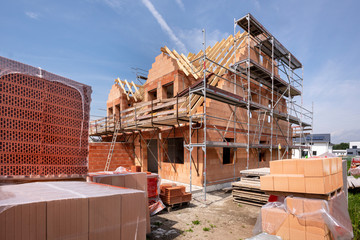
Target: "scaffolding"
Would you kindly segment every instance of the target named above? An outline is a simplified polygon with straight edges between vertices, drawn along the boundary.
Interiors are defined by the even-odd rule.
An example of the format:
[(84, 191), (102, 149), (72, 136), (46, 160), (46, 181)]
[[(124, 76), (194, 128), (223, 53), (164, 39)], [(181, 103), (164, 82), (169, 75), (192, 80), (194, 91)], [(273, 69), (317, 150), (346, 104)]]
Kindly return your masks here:
[[(175, 162), (169, 157), (163, 142), (159, 138), (159, 132), (166, 128), (170, 129), (167, 135), (162, 139), (167, 139), (175, 129), (180, 129), (184, 138), (184, 146), (189, 151), (190, 175), (189, 184), (192, 191), (192, 167), (199, 173), (199, 164), (195, 164), (192, 153), (196, 149), (201, 149), (203, 153), (203, 179), (204, 199), (206, 200), (207, 186), (228, 181), (235, 181), (237, 177), (236, 168), (240, 163), (246, 161), (246, 170), (250, 167), (250, 153), (260, 156), (268, 151), (270, 155), (270, 160), (288, 158), (290, 151), (296, 147), (300, 150), (310, 148), (310, 144), (305, 137), (312, 129), (313, 121), (313, 112), (303, 107), (303, 66), (293, 55), (250, 14), (234, 21), (234, 34), (210, 47), (206, 46), (206, 35), (203, 29), (203, 50), (196, 54), (182, 55), (165, 47), (160, 50), (176, 61), (181, 71), (196, 80), (191, 86), (178, 93), (175, 97), (168, 99), (159, 99), (143, 102), (142, 98), (144, 91), (141, 87), (133, 83), (116, 80), (128, 98), (135, 101), (132, 106), (100, 120), (93, 121), (90, 127), (90, 135), (96, 136), (111, 135), (115, 133), (117, 124), (119, 133), (125, 140), (134, 142), (138, 136), (140, 144), (145, 144), (150, 154), (158, 160), (157, 165), (161, 170), (161, 162), (149, 148), (150, 141), (156, 137), (160, 145), (176, 173)], [(211, 181), (207, 180), (207, 148), (227, 148), (232, 149), (233, 176), (223, 179), (216, 179)], [(215, 107), (206, 107), (209, 101), (219, 103), (229, 112), (229, 116), (224, 116), (221, 112), (214, 112)], [(305, 142), (295, 146), (292, 141), (293, 135), (301, 137)], [(188, 139), (183, 131), (184, 126), (188, 127)], [(246, 157), (236, 157), (242, 152), (246, 152)], [(142, 165), (141, 161), (136, 155), (134, 146), (134, 157)], [(149, 135), (150, 139), (145, 140), (144, 133)], [(237, 31), (238, 27), (243, 28), (244, 32)], [(203, 136), (199, 142), (199, 133)]]
[[(219, 147), (234, 148), (235, 152), (239, 149), (246, 149), (246, 169), (249, 169), (250, 149), (254, 149), (259, 152), (263, 149), (270, 149), (270, 161), (273, 160), (273, 150), (278, 150), (278, 159), (289, 158), (289, 153), (292, 148), (292, 124), (298, 126), (296, 133), (303, 137), (305, 131), (312, 130), (312, 119), (313, 112), (306, 109), (302, 106), (303, 75), (303, 66), (283, 45), (260, 24), (250, 13), (242, 18), (234, 21), (234, 29), (233, 46), (223, 47), (226, 42), (207, 49), (205, 29), (203, 32), (203, 48), (202, 55), (192, 56), (191, 63), (195, 66), (202, 66), (202, 79), (190, 87), (188, 91), (189, 97), (189, 142), (186, 146), (190, 153), (196, 148), (202, 149), (204, 158), (203, 178), (204, 198), (206, 202), (206, 185), (214, 182), (207, 181), (207, 148), (212, 147)], [(226, 119), (220, 115), (214, 116), (207, 112), (207, 99), (211, 99), (228, 105), (232, 112), (230, 118)], [(192, 132), (200, 128), (193, 124), (194, 120), (201, 123), (201, 128), (203, 132), (203, 141), (197, 142), (192, 139)], [(220, 141), (208, 141), (208, 134), (214, 130), (220, 134)], [(246, 109), (247, 113), (245, 122), (237, 117), (238, 109)], [(232, 85), (230, 92), (218, 87), (220, 82), (226, 82)], [(226, 128), (221, 131), (212, 122), (217, 121), (227, 122)], [(281, 147), (278, 143), (280, 138), (286, 141), (285, 150), (281, 155)], [(285, 133), (280, 126), (279, 120), (285, 121), (288, 125)], [(202, 102), (202, 111), (196, 111), (194, 102)], [(246, 136), (246, 141), (237, 141), (237, 137), (240, 133)], [(231, 143), (225, 136), (229, 131), (233, 135)], [(241, 34), (235, 32), (238, 26), (246, 31)], [(309, 148), (309, 144), (305, 143), (295, 147), (302, 148)], [(234, 179), (235, 181), (236, 154), (234, 154)], [(301, 97), (301, 104), (297, 104), (294, 97)], [(252, 119), (254, 115), (258, 116), (257, 125)], [(190, 171), (190, 190), (192, 185), (191, 169)], [(270, 127), (264, 125), (267, 118)], [(271, 134), (263, 134), (268, 130)], [(232, 131), (228, 126), (233, 125)], [(229, 179), (214, 181), (221, 182)], [(301, 76), (297, 71), (301, 69)], [(271, 99), (266, 95), (271, 94)]]

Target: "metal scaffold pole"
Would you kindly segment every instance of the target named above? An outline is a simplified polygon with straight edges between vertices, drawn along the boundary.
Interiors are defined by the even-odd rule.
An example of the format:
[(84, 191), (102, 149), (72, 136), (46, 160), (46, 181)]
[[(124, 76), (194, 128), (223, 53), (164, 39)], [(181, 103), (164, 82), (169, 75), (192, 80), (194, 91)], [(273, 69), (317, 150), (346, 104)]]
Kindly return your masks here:
[[(236, 20), (234, 17), (234, 36), (233, 49), (234, 57), (234, 66), (236, 62), (236, 40), (237, 42), (236, 35)], [(236, 161), (237, 149), (235, 149), (233, 160), (233, 170), (234, 180), (235, 182), (236, 174)], [(236, 106), (234, 106), (234, 119), (233, 117), (234, 123), (234, 142), (236, 142)], [(236, 82), (237, 78), (236, 79), (236, 74), (233, 74), (234, 78), (234, 94), (237, 94), (237, 86)]]
[(192, 193), (192, 152), (193, 148), (191, 144), (192, 144), (192, 124), (191, 107), (192, 93), (190, 91), (190, 86), (189, 89), (189, 105), (188, 103), (189, 111), (189, 141), (188, 145), (189, 155), (190, 170), (189, 168), (190, 174), (190, 193)]
[(313, 137), (314, 121), (314, 114), (313, 116), (314, 112), (314, 102), (312, 102), (312, 106), (311, 121), (312, 119), (311, 126), (311, 137), (310, 142), (311, 140), (310, 145), (310, 150), (312, 154), (313, 141)]
[[(287, 160), (289, 157), (289, 153), (290, 135), (290, 127), (291, 129), (290, 118), (291, 110), (293, 106), (292, 105), (292, 98), (290, 89), (291, 87), (291, 75), (288, 73), (289, 82), (288, 89), (288, 95), (290, 107), (290, 113), (288, 113), (287, 118), (288, 123), (287, 134), (287, 143), (286, 148)], [(289, 71), (293, 71), (291, 69), (291, 55), (289, 52), (288, 56), (289, 60)]]
[[(271, 55), (272, 61), (271, 82), (272, 80), (271, 95), (271, 113), (270, 111), (271, 119), (271, 131), (270, 148), (270, 161), (272, 161), (273, 157), (273, 126), (274, 120), (273, 116), (274, 104), (274, 39), (273, 36), (271, 39), (272, 51)], [(278, 150), (279, 152), (279, 149)]]
[(207, 151), (206, 147), (207, 135), (206, 114), (206, 68), (206, 33), (204, 28), (203, 30), (203, 45), (204, 49), (203, 64), (204, 67), (203, 72), (203, 95), (204, 99), (203, 104), (203, 122), (204, 142), (202, 148), (202, 149), (204, 153), (204, 166), (203, 170), (204, 182), (204, 201), (206, 201), (206, 190), (207, 184), (206, 180), (207, 168), (207, 157), (206, 155)]
[(247, 37), (248, 43), (248, 47), (247, 66), (247, 88), (248, 92), (247, 107), (247, 160), (246, 169), (249, 169), (250, 148), (250, 102), (251, 98), (250, 79), (250, 38), (250, 15), (249, 13), (247, 17), (248, 23), (248, 39)]

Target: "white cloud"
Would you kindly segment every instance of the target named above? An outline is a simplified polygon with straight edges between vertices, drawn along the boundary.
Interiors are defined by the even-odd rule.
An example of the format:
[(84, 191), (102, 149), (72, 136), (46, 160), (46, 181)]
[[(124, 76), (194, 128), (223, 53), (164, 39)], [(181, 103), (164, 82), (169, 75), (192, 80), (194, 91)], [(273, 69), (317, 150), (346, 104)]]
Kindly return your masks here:
[(186, 53), (188, 52), (185, 45), (184, 44), (174, 33), (167, 23), (161, 15), (155, 8), (152, 3), (148, 0), (142, 0), (143, 3), (148, 9), (157, 21), (163, 31), (165, 31), (173, 42), (174, 42), (181, 52)]
[[(187, 30), (179, 30), (179, 38), (180, 38), (185, 42), (187, 46), (189, 46), (191, 52), (196, 53), (203, 49), (203, 36), (202, 29), (194, 28), (193, 29)], [(213, 46), (217, 41), (221, 41), (224, 37), (226, 39), (230, 34), (226, 32), (222, 32), (218, 30), (214, 30), (210, 31), (206, 31), (206, 46)]]
[(119, 0), (103, 0), (104, 3), (114, 10), (117, 11), (121, 10), (123, 7), (123, 2)]
[(25, 12), (26, 16), (27, 16), (32, 19), (38, 19), (39, 16), (40, 15), (34, 12)]
[(347, 130), (342, 129), (331, 132), (331, 138), (332, 143), (337, 143), (353, 141), (360, 141), (360, 129), (355, 129)]
[(253, 2), (256, 8), (259, 9), (260, 9), (261, 6), (258, 0), (253, 0)]
[(305, 101), (309, 99), (314, 101), (314, 133), (332, 133), (333, 142), (338, 143), (340, 140), (346, 142), (355, 139), (357, 133), (360, 139), (359, 130), (359, 125), (360, 113), (356, 108), (356, 107), (360, 101), (360, 95), (356, 92), (360, 87), (360, 81), (356, 80), (351, 74), (347, 74), (345, 66), (338, 61), (332, 61), (330, 60), (321, 67), (315, 76), (305, 76), (304, 91), (304, 99)]
[(183, 11), (185, 10), (184, 4), (183, 4), (182, 0), (176, 0), (176, 2)]

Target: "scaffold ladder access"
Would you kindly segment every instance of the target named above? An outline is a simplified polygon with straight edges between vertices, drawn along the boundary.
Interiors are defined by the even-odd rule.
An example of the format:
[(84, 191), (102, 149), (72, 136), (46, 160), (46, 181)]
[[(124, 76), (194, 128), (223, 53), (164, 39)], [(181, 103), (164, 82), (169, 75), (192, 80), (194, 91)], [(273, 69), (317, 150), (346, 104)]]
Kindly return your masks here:
[(120, 119), (116, 121), (115, 127), (112, 140), (109, 151), (107, 159), (105, 166), (104, 171), (109, 171), (109, 169), (112, 157), (116, 142), (118, 133), (120, 128)]

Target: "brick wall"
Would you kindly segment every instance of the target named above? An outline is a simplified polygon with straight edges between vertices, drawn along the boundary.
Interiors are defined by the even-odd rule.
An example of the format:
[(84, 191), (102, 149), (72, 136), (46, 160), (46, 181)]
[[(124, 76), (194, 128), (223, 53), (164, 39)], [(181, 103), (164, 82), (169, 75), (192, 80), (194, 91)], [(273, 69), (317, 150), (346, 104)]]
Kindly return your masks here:
[[(102, 142), (100, 143), (90, 143), (89, 146), (89, 159), (88, 157), (89, 172), (105, 171), (104, 170), (107, 159), (111, 143), (109, 142)], [(128, 168), (134, 164), (133, 149), (132, 145), (128, 143), (122, 143), (118, 142), (120, 143), (116, 143), (112, 157), (110, 166), (108, 171), (112, 171), (121, 166)]]

